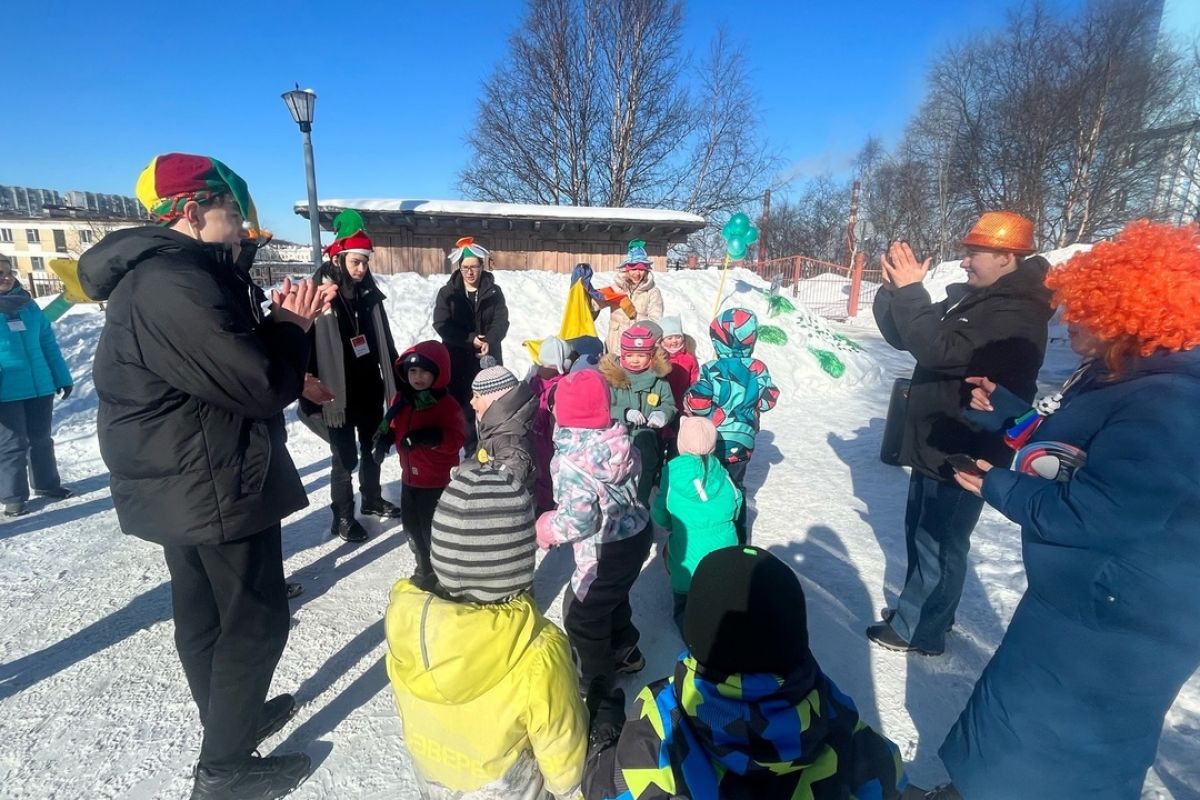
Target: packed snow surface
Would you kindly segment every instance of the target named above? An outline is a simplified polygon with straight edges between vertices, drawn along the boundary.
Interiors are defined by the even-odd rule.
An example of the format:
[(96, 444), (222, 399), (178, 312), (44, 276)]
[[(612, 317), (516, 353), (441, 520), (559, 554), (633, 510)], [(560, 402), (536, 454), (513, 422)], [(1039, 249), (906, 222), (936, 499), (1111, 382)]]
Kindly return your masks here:
[[(943, 658), (908, 656), (870, 646), (862, 631), (898, 593), (906, 569), (902, 519), (908, 475), (877, 460), (891, 380), (911, 371), (911, 358), (886, 346), (866, 311), (846, 324), (831, 325), (803, 308), (769, 319), (763, 283), (746, 270), (730, 273), (722, 306), (745, 305), (787, 334), (788, 344), (757, 347), (783, 392), (778, 407), (766, 416), (748, 478), (753, 540), (793, 565), (805, 584), (812, 647), (826, 672), (856, 701), (864, 716), (898, 744), (916, 783), (925, 787), (946, 779), (936, 751), (998, 642), (1025, 587), (1018, 528), (988, 508), (975, 532), (964, 598)], [(97, 445), (91, 360), (103, 320), (95, 306), (77, 307), (56, 324), (57, 335), (77, 381), (73, 397), (57, 406), (55, 435), (62, 474), (79, 495), (0, 526), (0, 796), (11, 798), (185, 798), (200, 741), (200, 725), (174, 650), (168, 577), (159, 547), (120, 534)], [(316, 769), (295, 798), (416, 798), (384, 666), (383, 613), (391, 583), (410, 574), (414, 564), (398, 522), (364, 519), (372, 539), (357, 547), (329, 537), (328, 451), (289, 414), (292, 453), (311, 496), (311, 505), (284, 522), (286, 573), (306, 589), (293, 603), (294, 626), (272, 692), (293, 691), (303, 705), (294, 721), (263, 745), (262, 752), (300, 750), (311, 753)], [(1160, 751), (1142, 797), (1200, 798), (1200, 678), (1192, 677), (1167, 715)], [(505, 361), (520, 377), (530, 364), (521, 342), (555, 333), (569, 278), (556, 273), (498, 272), (514, 322), (505, 346)], [(661, 559), (651, 556), (632, 593), (647, 666), (640, 675), (622, 680), (630, 699), (645, 682), (665, 676), (683, 646), (671, 621), (671, 596)], [(398, 346), (432, 337), (432, 298), (446, 277), (409, 275), (381, 278)], [(667, 312), (682, 314), (685, 330), (700, 340), (700, 360), (712, 357), (706, 334), (720, 274), (713, 271), (659, 275)], [(570, 550), (560, 548), (540, 559), (533, 593), (556, 622), (571, 567)], [(1041, 378), (1047, 387), (1061, 382), (1076, 362), (1057, 331)], [(934, 296), (963, 275), (953, 263), (940, 266), (928, 280)], [(823, 371), (811, 348), (835, 352), (847, 368), (839, 380)], [(384, 466), (385, 494), (399, 500), (399, 465), (392, 459)], [(863, 349), (847, 348), (835, 333), (849, 337)]]

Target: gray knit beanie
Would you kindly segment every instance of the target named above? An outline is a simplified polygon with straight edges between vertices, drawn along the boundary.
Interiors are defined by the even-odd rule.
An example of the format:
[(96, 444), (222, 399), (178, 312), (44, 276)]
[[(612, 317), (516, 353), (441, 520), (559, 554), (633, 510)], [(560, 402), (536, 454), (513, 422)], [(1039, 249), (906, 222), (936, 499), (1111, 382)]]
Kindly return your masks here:
[(529, 494), (510, 471), (485, 466), (477, 468), (463, 468), (444, 490), (433, 517), (431, 539), (431, 558), (434, 572), (447, 595), (463, 600), (481, 603), (501, 602), (531, 588), (534, 574), (536, 543), (533, 502)]

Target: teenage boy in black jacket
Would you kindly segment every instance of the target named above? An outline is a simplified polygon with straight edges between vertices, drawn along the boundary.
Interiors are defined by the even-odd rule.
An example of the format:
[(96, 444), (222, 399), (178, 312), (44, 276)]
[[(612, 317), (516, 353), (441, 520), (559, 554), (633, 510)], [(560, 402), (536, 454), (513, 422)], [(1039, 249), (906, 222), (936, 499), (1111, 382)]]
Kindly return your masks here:
[(874, 302), (874, 314), (883, 336), (894, 347), (911, 353), (917, 361), (912, 377), (900, 456), (902, 464), (912, 467), (905, 521), (908, 561), (905, 585), (894, 609), (884, 609), (883, 620), (867, 629), (868, 638), (887, 648), (933, 655), (943, 653), (946, 632), (952, 625), (966, 575), (970, 536), (982, 510), (982, 500), (958, 487), (946, 457), (961, 453), (1007, 467), (1013, 455), (999, 434), (979, 430), (962, 418), (971, 387), (963, 379), (982, 375), (1007, 387), (1031, 402), (1045, 351), (1051, 295), (1042, 282), (1048, 265), (1042, 257), (1026, 258), (1034, 251), (1032, 222), (1009, 212), (988, 212), (962, 242), (967, 283), (951, 285), (947, 300), (934, 304), (922, 284), (931, 260), (919, 261), (906, 242), (894, 243), (882, 260), (884, 283)]

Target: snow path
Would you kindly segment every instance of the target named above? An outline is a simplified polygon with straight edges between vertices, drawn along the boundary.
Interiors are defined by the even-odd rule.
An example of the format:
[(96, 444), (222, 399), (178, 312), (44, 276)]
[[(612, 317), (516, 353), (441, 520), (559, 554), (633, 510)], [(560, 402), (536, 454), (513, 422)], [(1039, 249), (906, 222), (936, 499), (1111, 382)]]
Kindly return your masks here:
[[(759, 345), (783, 394), (778, 408), (766, 416), (747, 482), (755, 491), (751, 505), (753, 540), (792, 564), (805, 581), (811, 644), (823, 667), (855, 699), (865, 717), (899, 744), (913, 779), (924, 787), (945, 779), (936, 751), (994, 649), (1025, 587), (1017, 529), (987, 509), (974, 537), (970, 573), (948, 650), (943, 658), (907, 656), (869, 646), (862, 630), (893, 600), (903, 579), (905, 471), (883, 465), (877, 459), (891, 379), (911, 370), (911, 359), (888, 348), (869, 319), (869, 314), (831, 328), (802, 309), (794, 316), (766, 320), (762, 283), (748, 272), (735, 271), (726, 285), (727, 305), (749, 305), (765, 322), (781, 325), (793, 340), (786, 347)], [(56, 327), (67, 359), (77, 377), (76, 393), (57, 410), (56, 442), (64, 478), (80, 496), (0, 525), (0, 798), (186, 798), (199, 741), (198, 721), (175, 652), (167, 575), (160, 548), (119, 533), (95, 436), (90, 364), (102, 316), (92, 308), (73, 309)], [(284, 544), (288, 578), (304, 582), (305, 593), (293, 602), (294, 624), (272, 691), (293, 691), (303, 704), (297, 718), (263, 746), (263, 751), (306, 749), (317, 767), (294, 798), (416, 798), (384, 669), (382, 616), (390, 585), (414, 566), (398, 523), (364, 522), (373, 538), (360, 547), (328, 539), (328, 455), (325, 446), (296, 422), (288, 443), (313, 501), (309, 507), (285, 521)], [(1143, 798), (1200, 798), (1200, 676), (1187, 684), (1168, 716), (1156, 767), (1150, 772)], [(507, 363), (520, 377), (529, 364), (519, 342), (555, 332), (567, 277), (545, 273), (500, 272), (514, 323), (506, 345)], [(682, 645), (670, 620), (670, 590), (660, 560), (652, 558), (633, 590), (635, 617), (648, 663), (640, 677), (624, 680), (630, 697), (647, 681), (667, 674)], [(429, 337), (432, 298), (443, 279), (406, 275), (384, 279), (388, 310), (399, 347)], [(703, 340), (717, 282), (716, 271), (658, 276), (668, 313), (683, 313), (685, 330)], [(568, 550), (559, 549), (540, 560), (534, 590), (540, 606), (559, 621), (561, 592), (572, 565)], [(848, 372), (839, 382), (827, 377), (801, 345), (831, 348), (833, 329), (859, 342), (864, 353), (840, 352)], [(1075, 365), (1062, 342), (1054, 342), (1042, 379), (1055, 384)], [(399, 500), (398, 467), (393, 459), (384, 466), (385, 495)], [(929, 279), (934, 293), (959, 274), (945, 267)]]

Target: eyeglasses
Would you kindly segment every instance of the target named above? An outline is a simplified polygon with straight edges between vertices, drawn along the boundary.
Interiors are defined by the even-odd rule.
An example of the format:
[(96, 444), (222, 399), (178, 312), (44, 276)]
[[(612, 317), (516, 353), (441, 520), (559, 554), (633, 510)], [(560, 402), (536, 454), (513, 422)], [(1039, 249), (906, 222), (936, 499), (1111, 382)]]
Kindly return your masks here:
[(479, 271), (484, 268), (480, 265), (463, 265), (459, 267), (461, 271)]

